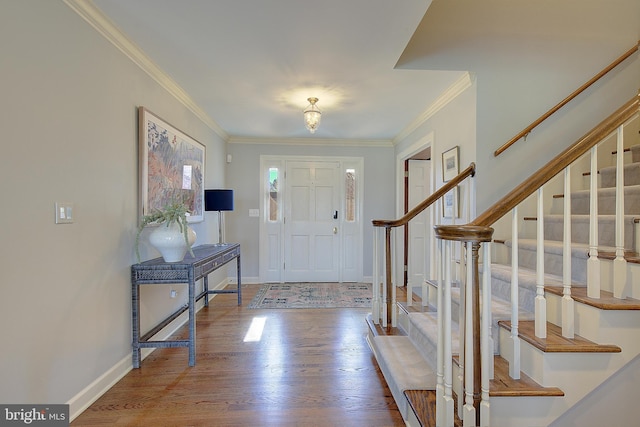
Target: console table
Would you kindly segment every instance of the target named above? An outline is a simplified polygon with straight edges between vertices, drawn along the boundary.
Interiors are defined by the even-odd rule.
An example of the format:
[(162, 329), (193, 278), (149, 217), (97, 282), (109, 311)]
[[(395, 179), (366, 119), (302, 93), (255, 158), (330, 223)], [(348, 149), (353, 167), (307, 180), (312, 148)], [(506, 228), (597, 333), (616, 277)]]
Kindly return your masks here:
[[(194, 257), (187, 253), (183, 261), (167, 263), (161, 257), (131, 265), (132, 301), (133, 368), (139, 368), (141, 359), (141, 348), (158, 347), (166, 348), (181, 347), (189, 347), (189, 366), (195, 366), (195, 305), (198, 300), (205, 296), (205, 307), (209, 302), (208, 294), (237, 293), (238, 297), (238, 306), (242, 303), (241, 284), (240, 244), (234, 243), (229, 244), (215, 245), (210, 244), (197, 246), (193, 248)], [(188, 303), (144, 335), (140, 337), (140, 285), (155, 284), (176, 284), (183, 283), (188, 284)], [(208, 290), (208, 275), (233, 259), (237, 260), (237, 290)], [(189, 336), (187, 340), (177, 340), (151, 341), (150, 338), (175, 319), (188, 309), (188, 320)], [(195, 283), (200, 278), (204, 279), (203, 291), (196, 296)]]

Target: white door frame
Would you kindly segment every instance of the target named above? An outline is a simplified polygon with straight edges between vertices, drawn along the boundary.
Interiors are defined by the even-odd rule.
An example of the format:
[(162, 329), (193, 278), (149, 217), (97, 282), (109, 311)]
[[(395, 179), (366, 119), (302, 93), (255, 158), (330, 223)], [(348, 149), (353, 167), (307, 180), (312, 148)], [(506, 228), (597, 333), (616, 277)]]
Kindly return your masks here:
[[(435, 150), (434, 143), (434, 132), (432, 131), (396, 155), (396, 218), (401, 218), (404, 214), (404, 162), (421, 151), (431, 146), (432, 154)], [(398, 266), (403, 266), (404, 233), (397, 230), (393, 244), (394, 244), (396, 256), (393, 261), (395, 265), (391, 267), (394, 274), (393, 282), (398, 286), (403, 286), (404, 282), (404, 268), (398, 268)], [(436, 168), (432, 162), (429, 193), (432, 194), (435, 190), (435, 172)], [(430, 221), (431, 225), (435, 225), (434, 209), (431, 209)], [(426, 231), (430, 234), (432, 226)], [(428, 241), (433, 240), (426, 234)], [(429, 253), (435, 253), (433, 250)]]
[[(259, 266), (260, 282), (283, 282), (285, 277), (283, 268), (284, 260), (284, 208), (287, 198), (284, 172), (288, 161), (336, 161), (340, 163), (340, 168), (343, 173), (347, 169), (354, 169), (356, 174), (356, 219), (354, 223), (345, 224), (343, 214), (346, 209), (344, 186), (344, 179), (340, 187), (341, 210), (339, 230), (341, 237), (340, 248), (339, 281), (363, 281), (363, 227), (364, 159), (360, 157), (289, 156), (260, 155), (260, 205)], [(278, 185), (279, 189), (280, 207), (277, 221), (269, 221), (269, 168), (278, 168), (281, 174)]]
[[(414, 285), (420, 287), (428, 277), (428, 272), (430, 267), (427, 261), (430, 226), (429, 210), (428, 210), (417, 215), (408, 225), (408, 229), (406, 235), (408, 239), (404, 246), (408, 250), (404, 257), (407, 264), (406, 280), (408, 288)], [(428, 196), (431, 191), (431, 175), (432, 161), (423, 159), (409, 159), (407, 171), (408, 175), (405, 181), (408, 187), (406, 190), (407, 195), (408, 209), (411, 210)]]

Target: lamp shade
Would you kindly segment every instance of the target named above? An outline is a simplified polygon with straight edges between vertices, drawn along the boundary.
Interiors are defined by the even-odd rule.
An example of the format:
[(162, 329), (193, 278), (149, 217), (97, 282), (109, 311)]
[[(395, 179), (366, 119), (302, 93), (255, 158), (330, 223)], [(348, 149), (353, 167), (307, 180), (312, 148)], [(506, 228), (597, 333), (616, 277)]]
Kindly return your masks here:
[(233, 190), (227, 189), (207, 189), (204, 194), (205, 204), (205, 211), (234, 211)]

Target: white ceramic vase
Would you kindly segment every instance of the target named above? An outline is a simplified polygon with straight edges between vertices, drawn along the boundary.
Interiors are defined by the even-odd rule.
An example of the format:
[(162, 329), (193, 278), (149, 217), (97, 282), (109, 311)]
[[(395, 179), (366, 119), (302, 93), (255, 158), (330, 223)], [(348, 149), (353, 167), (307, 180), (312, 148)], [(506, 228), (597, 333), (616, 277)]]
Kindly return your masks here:
[(187, 230), (189, 245), (188, 247), (186, 243), (182, 232), (178, 223), (173, 222), (168, 225), (165, 223), (161, 224), (153, 231), (149, 234), (149, 241), (161, 254), (165, 262), (178, 262), (183, 260), (188, 249), (196, 241), (196, 234), (191, 228), (187, 226)]

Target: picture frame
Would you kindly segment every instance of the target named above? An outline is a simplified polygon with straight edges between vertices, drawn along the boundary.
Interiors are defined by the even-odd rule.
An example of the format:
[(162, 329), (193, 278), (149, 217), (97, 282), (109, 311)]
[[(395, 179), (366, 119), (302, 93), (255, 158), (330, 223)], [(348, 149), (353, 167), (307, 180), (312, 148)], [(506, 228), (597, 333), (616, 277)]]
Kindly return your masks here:
[(138, 109), (139, 186), (140, 201), (139, 209), (142, 216), (150, 214), (156, 209), (161, 209), (172, 202), (181, 201), (185, 203), (189, 211), (188, 222), (192, 223), (204, 221), (204, 182), (206, 147), (196, 140), (173, 126), (141, 105)]
[(444, 195), (442, 198), (442, 214), (443, 218), (459, 218), (459, 187), (455, 187)]
[(442, 172), (443, 182), (447, 182), (449, 181), (459, 174), (459, 146), (456, 146), (442, 153)]

